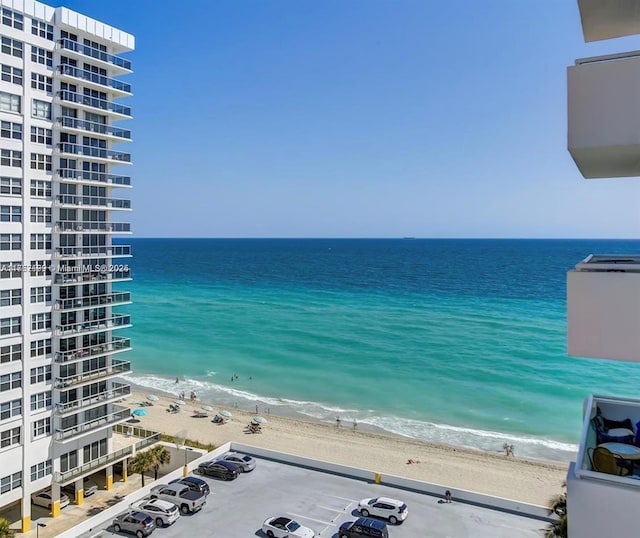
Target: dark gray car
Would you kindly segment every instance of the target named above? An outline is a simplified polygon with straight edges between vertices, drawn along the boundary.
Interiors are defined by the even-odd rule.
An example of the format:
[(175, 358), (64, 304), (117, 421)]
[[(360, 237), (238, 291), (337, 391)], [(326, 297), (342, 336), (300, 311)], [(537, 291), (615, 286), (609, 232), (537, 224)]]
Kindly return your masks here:
[(143, 538), (150, 535), (156, 527), (153, 518), (146, 514), (134, 511), (135, 512), (126, 512), (119, 515), (112, 521), (113, 530), (117, 533), (124, 531), (136, 535), (137, 538)]

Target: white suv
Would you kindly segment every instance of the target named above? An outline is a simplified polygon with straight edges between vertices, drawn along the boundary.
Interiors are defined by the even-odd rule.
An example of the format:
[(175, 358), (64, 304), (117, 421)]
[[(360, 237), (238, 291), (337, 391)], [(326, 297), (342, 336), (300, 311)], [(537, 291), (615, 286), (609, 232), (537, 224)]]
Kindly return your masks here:
[(146, 498), (134, 503), (130, 507), (131, 510), (141, 512), (153, 518), (157, 528), (166, 525), (171, 525), (179, 518), (180, 514), (178, 507), (174, 504), (160, 499), (152, 499)]
[(364, 500), (360, 501), (358, 509), (363, 517), (375, 516), (386, 519), (393, 525), (405, 520), (408, 514), (408, 509), (406, 504), (402, 501), (384, 497), (362, 499)]

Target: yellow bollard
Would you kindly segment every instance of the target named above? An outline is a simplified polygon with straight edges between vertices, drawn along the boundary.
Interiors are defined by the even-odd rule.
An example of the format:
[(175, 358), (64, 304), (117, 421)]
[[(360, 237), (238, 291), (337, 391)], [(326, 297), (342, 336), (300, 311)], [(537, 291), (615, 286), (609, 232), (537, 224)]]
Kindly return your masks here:
[(189, 472), (189, 469), (187, 465), (184, 465), (183, 470), (183, 475), (184, 477), (188, 476)]
[(60, 500), (55, 500), (52, 506), (52, 517), (55, 518), (59, 517), (61, 509), (60, 508)]
[(31, 530), (31, 518), (30, 516), (26, 516), (22, 518), (21, 531), (23, 533), (25, 533)]
[(124, 482), (126, 483), (128, 478), (127, 467), (127, 465), (123, 465), (122, 477), (123, 481)]
[(380, 485), (382, 477), (381, 473), (375, 473), (375, 483)]
[(84, 499), (83, 490), (84, 489), (80, 489), (76, 491), (76, 503), (78, 506), (83, 504)]
[(111, 490), (113, 486), (113, 475), (108, 475), (106, 478), (106, 490)]

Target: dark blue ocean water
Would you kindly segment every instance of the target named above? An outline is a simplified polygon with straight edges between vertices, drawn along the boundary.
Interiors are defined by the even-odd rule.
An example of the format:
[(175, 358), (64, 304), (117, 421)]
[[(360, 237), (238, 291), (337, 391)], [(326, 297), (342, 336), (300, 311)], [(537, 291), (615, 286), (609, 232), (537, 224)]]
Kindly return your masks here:
[(639, 253), (640, 241), (532, 240), (307, 239), (134, 239), (132, 260), (134, 304), (126, 309), (133, 314), (133, 382), (174, 392), (196, 390), (200, 398), (226, 405), (270, 407), (272, 413), (299, 414), (333, 422), (337, 416), (412, 437), (487, 450), (500, 450), (504, 441), (515, 444), (518, 456), (567, 461), (577, 448), (582, 400), (591, 392), (637, 396), (640, 364), (570, 358), (566, 354), (566, 272), (590, 253)]

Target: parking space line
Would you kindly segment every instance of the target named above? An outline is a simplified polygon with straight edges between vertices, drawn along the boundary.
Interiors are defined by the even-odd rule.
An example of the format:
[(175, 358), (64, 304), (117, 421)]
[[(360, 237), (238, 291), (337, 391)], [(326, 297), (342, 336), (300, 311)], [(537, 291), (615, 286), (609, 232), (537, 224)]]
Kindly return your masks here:
[(344, 508), (334, 508), (321, 505), (318, 505), (317, 503), (316, 507), (330, 511), (339, 512), (343, 512), (351, 505), (348, 505)]
[(326, 521), (309, 517), (301, 514), (297, 514), (289, 512), (287, 513), (289, 514), (297, 519), (303, 519), (316, 522), (317, 523), (327, 525), (333, 525), (333, 521)]

